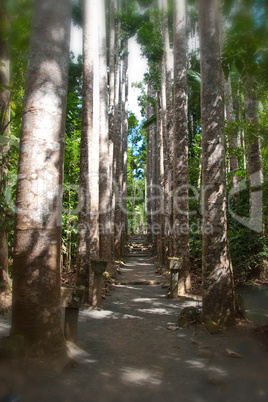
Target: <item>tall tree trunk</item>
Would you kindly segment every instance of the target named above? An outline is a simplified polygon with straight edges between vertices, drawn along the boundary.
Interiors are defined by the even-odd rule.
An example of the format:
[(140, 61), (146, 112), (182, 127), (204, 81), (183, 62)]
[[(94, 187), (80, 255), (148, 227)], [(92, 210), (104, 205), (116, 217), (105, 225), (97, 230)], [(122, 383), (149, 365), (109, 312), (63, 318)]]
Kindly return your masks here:
[(63, 170), (67, 91), (68, 79), (71, 0), (42, 0), (35, 0), (27, 76), (18, 175), (15, 224), (15, 238), (13, 280), (13, 295), (11, 335), (20, 335), (40, 354), (57, 354), (64, 351), (66, 347), (62, 329), (61, 312), (61, 294), (60, 271)]
[(158, 218), (157, 225), (157, 251), (158, 261), (162, 266), (165, 260), (164, 255), (164, 250), (165, 242), (164, 233), (165, 229), (164, 224), (164, 156), (163, 133), (162, 115), (161, 108), (161, 96), (158, 92), (157, 97), (157, 156), (156, 160), (157, 168), (157, 195), (156, 193), (157, 201), (157, 209), (158, 213), (157, 218)]
[(116, 63), (115, 96), (115, 117), (114, 140), (114, 190), (115, 202), (114, 225), (114, 251), (115, 259), (118, 260), (121, 255), (121, 242), (122, 220), (122, 151), (122, 136), (121, 123), (122, 117), (121, 110), (122, 93), (121, 78), (122, 80), (121, 67), (120, 52), (121, 44), (120, 33), (121, 29), (119, 23), (117, 35), (116, 50)]
[[(229, 144), (229, 155), (230, 171), (232, 175), (231, 182), (233, 190), (238, 189), (239, 183), (239, 176), (235, 173), (239, 168), (239, 164), (237, 152), (238, 152), (238, 134), (236, 129), (234, 125), (235, 119), (233, 103), (232, 94), (230, 75), (224, 82), (224, 92), (225, 110), (226, 120), (229, 125), (228, 140)], [(238, 203), (238, 196), (236, 195), (235, 199)]]
[(173, 171), (174, 179), (173, 185), (174, 195), (173, 217), (174, 239), (174, 255), (182, 258), (182, 272), (178, 292), (182, 295), (188, 292), (191, 288), (190, 272), (189, 231), (189, 212), (188, 189), (188, 106), (187, 91), (186, 42), (186, 9), (185, 0), (181, 0), (175, 3), (174, 18), (174, 173)]
[(128, 41), (126, 40), (124, 47), (123, 67), (122, 80), (122, 167), (123, 171), (122, 178), (122, 222), (123, 226), (122, 229), (121, 252), (122, 256), (124, 253), (124, 248), (126, 243), (128, 230), (127, 229), (127, 162), (128, 140)]
[(262, 186), (264, 181), (263, 176), (263, 170), (261, 148), (261, 142), (259, 132), (258, 96), (257, 98), (256, 83), (254, 77), (247, 76), (246, 81), (245, 99), (246, 119), (247, 126), (245, 131), (247, 140), (248, 158), (248, 166), (250, 190), (249, 198), (250, 204), (250, 215), (251, 229), (262, 234), (263, 230), (263, 213)]
[[(149, 136), (151, 139), (151, 149), (152, 147), (151, 156), (151, 177), (152, 175), (151, 184), (151, 192), (150, 190), (151, 196), (151, 226), (152, 246), (152, 251), (154, 256), (157, 250), (157, 228), (158, 222), (157, 199), (156, 201), (157, 195), (157, 131), (156, 122), (149, 126)], [(151, 100), (149, 110), (149, 118), (156, 114), (155, 108), (152, 104), (152, 100), (155, 99), (156, 101), (156, 93), (151, 82), (149, 82), (148, 87), (148, 93)]]
[(111, 252), (111, 188), (109, 184), (110, 167), (109, 144), (108, 115), (108, 103), (107, 80), (107, 57), (106, 30), (105, 7), (105, 0), (98, 0), (99, 14), (99, 36), (100, 44), (99, 42), (100, 56), (100, 79), (99, 83), (100, 85), (99, 89), (100, 93), (100, 158), (99, 162), (100, 180), (99, 192), (100, 206), (100, 257), (109, 261), (108, 270), (110, 266), (112, 257)]
[(203, 183), (203, 245), (202, 264), (203, 286), (203, 319), (209, 331), (216, 332), (222, 325), (234, 323), (235, 309), (235, 298), (232, 266), (229, 253), (227, 234), (226, 178), (225, 154), (224, 117), (223, 88), (223, 76), (221, 64), (220, 50), (218, 0), (200, 0), (199, 9), (201, 68), (202, 85), (201, 90), (202, 140), (203, 159), (202, 163)]
[[(5, 16), (3, 13), (0, 19), (0, 135), (6, 137), (5, 143), (0, 142), (0, 192), (4, 192), (5, 183), (5, 179), (4, 177), (7, 172), (5, 167), (7, 163), (8, 141), (9, 131), (10, 109), (9, 105), (10, 101), (10, 91), (7, 89), (10, 83), (10, 71), (9, 67), (10, 65), (9, 48), (4, 36), (3, 28), (5, 25)], [(8, 275), (8, 240), (7, 219), (5, 210), (0, 205), (0, 277), (1, 287), (6, 288), (11, 285), (11, 282)], [(3, 12), (3, 6), (2, 8), (2, 14)]]
[(172, 231), (173, 225), (173, 165), (174, 161), (173, 116), (173, 102), (172, 79), (172, 72), (173, 66), (172, 53), (170, 47), (168, 13), (168, 0), (163, 0), (163, 35), (165, 52), (164, 53), (165, 64), (166, 92), (166, 131), (167, 163), (166, 167), (167, 171), (166, 176), (167, 182), (166, 184), (167, 188), (166, 193), (167, 201), (166, 212), (167, 238), (166, 245), (169, 257), (173, 255), (173, 235)]
[(89, 289), (90, 259), (99, 258), (99, 117), (100, 113), (99, 108), (99, 75), (98, 16), (96, 12), (98, 4), (98, 0), (84, 0), (84, 55), (83, 88), (82, 123), (81, 140), (80, 163), (79, 202), (78, 237), (77, 262), (77, 284), (85, 286), (86, 290), (85, 295), (85, 301), (89, 301)]
[[(153, 219), (152, 214), (153, 202), (152, 198), (153, 196), (152, 167), (153, 163), (152, 158), (152, 154), (153, 150), (152, 148), (153, 142), (151, 126), (147, 130), (147, 137), (146, 160), (146, 196), (145, 211), (146, 219), (147, 235), (147, 239), (148, 243), (152, 243), (153, 234), (152, 229), (152, 225)], [(150, 100), (148, 100), (147, 104), (146, 117), (148, 121), (152, 115), (151, 109), (152, 111)], [(151, 97), (151, 86), (149, 82), (148, 86), (147, 93), (148, 98)]]
[(111, 211), (110, 215), (111, 221), (111, 255), (113, 261), (114, 259), (114, 223), (115, 205), (114, 182), (114, 149), (115, 127), (115, 32), (115, 17), (116, 5), (115, 0), (110, 0), (110, 32), (109, 55), (109, 139), (110, 169), (110, 199)]
[[(231, 174), (231, 179), (232, 191), (234, 195), (235, 204), (238, 205), (239, 199), (239, 194), (238, 190), (239, 186), (239, 178), (236, 173), (239, 167), (238, 154), (237, 156), (238, 148), (238, 133), (234, 123), (235, 119), (232, 90), (230, 74), (227, 79), (224, 79), (224, 97), (225, 115), (226, 121), (228, 125), (228, 143), (229, 165), (229, 170)], [(220, 36), (221, 52), (224, 47), (225, 39), (225, 28), (224, 19), (222, 14), (220, 14)]]
[[(169, 168), (168, 143), (167, 120), (167, 104), (166, 81), (166, 60), (165, 55), (163, 52), (160, 64), (161, 74), (161, 91), (160, 106), (159, 133), (161, 140), (162, 147), (161, 152), (161, 156), (163, 153), (163, 162), (161, 162), (163, 171), (162, 176), (162, 181), (161, 185), (163, 189), (163, 223), (160, 225), (163, 225), (161, 237), (163, 242), (162, 247), (162, 255), (161, 262), (164, 266), (166, 263), (166, 258), (168, 255), (168, 248), (169, 220), (169, 183), (168, 178)], [(162, 12), (161, 25), (161, 34), (164, 43), (164, 34), (165, 36), (163, 19), (164, 13), (163, 0), (158, 0), (159, 8)]]

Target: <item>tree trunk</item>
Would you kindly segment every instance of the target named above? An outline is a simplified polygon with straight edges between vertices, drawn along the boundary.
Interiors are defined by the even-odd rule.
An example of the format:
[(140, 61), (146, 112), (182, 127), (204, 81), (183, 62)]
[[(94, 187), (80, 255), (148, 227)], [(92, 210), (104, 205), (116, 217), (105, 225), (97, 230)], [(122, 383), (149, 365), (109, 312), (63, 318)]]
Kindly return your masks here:
[(165, 244), (164, 237), (165, 233), (164, 220), (164, 158), (163, 132), (161, 105), (161, 98), (159, 92), (157, 95), (157, 156), (156, 160), (157, 168), (157, 184), (156, 193), (157, 201), (156, 208), (158, 212), (157, 219), (157, 252), (158, 260), (159, 264), (163, 265), (164, 261), (164, 248)]
[(115, 15), (116, 5), (115, 0), (110, 0), (110, 32), (109, 55), (109, 137), (110, 173), (110, 199), (111, 211), (110, 215), (111, 223), (111, 257), (114, 261), (114, 222), (115, 206), (114, 183), (114, 149), (115, 127)]
[(67, 0), (47, 0), (41, 1), (35, 0), (27, 76), (23, 121), (22, 126), (16, 202), (14, 261), (13, 274), (13, 297), (11, 335), (19, 335), (24, 337), (29, 345), (38, 353), (56, 355), (66, 349), (62, 328), (61, 311), (61, 294), (60, 271), (61, 243), (62, 195), (65, 127), (68, 75), (71, 2)]
[(127, 162), (128, 140), (128, 41), (126, 40), (124, 47), (123, 67), (122, 80), (122, 171), (123, 169), (122, 178), (122, 227), (121, 252), (122, 256), (124, 253), (124, 249), (127, 239), (127, 232), (128, 234), (127, 225)]
[(263, 215), (262, 186), (264, 181), (261, 148), (261, 141), (259, 133), (258, 96), (257, 98), (256, 83), (254, 77), (247, 76), (246, 81), (245, 99), (246, 119), (247, 125), (245, 131), (247, 141), (248, 157), (248, 166), (250, 190), (249, 196), (250, 212), (250, 225), (251, 229), (259, 233), (263, 233)]
[[(152, 176), (151, 185), (151, 221), (152, 251), (154, 255), (157, 250), (157, 226), (158, 222), (157, 218), (158, 214), (156, 197), (157, 199), (157, 128), (154, 122), (149, 128), (149, 135), (151, 139), (152, 144), (151, 161)], [(148, 92), (151, 99), (156, 99), (156, 92), (153, 87), (151, 81), (148, 85)], [(149, 113), (149, 118), (156, 114), (155, 108), (151, 103)]]
[(209, 332), (216, 332), (222, 325), (234, 323), (235, 309), (235, 298), (232, 266), (229, 253), (227, 234), (226, 178), (225, 154), (224, 117), (223, 88), (223, 75), (221, 65), (220, 48), (218, 4), (217, 0), (200, 0), (199, 9), (201, 68), (202, 85), (201, 90), (202, 140), (203, 159), (202, 163), (203, 191), (203, 243), (202, 264), (203, 286), (203, 318)]
[[(232, 174), (231, 181), (232, 186), (233, 190), (238, 189), (239, 185), (239, 176), (235, 173), (239, 168), (239, 163), (237, 154), (238, 150), (238, 140), (237, 131), (234, 126), (235, 118), (233, 104), (231, 83), (230, 76), (224, 82), (224, 92), (225, 110), (226, 120), (229, 125), (228, 140), (229, 144), (229, 153), (230, 173)], [(238, 194), (235, 197), (236, 202), (238, 202)]]
[(116, 81), (115, 90), (115, 116), (114, 139), (114, 195), (115, 199), (114, 228), (114, 251), (115, 259), (118, 260), (121, 255), (121, 242), (122, 220), (122, 173), (122, 137), (121, 122), (122, 116), (121, 112), (122, 90), (121, 82), (122, 76), (121, 71), (120, 50), (121, 44), (120, 33), (121, 29), (119, 23), (118, 30), (117, 46), (116, 53), (116, 76), (115, 83)]
[(99, 14), (99, 32), (100, 68), (100, 79), (99, 83), (100, 85), (99, 89), (100, 93), (100, 156), (99, 160), (100, 182), (99, 188), (100, 212), (100, 257), (108, 261), (108, 269), (110, 268), (112, 256), (111, 255), (111, 195), (109, 181), (110, 169), (109, 142), (108, 117), (108, 103), (107, 80), (107, 56), (106, 31), (105, 8), (105, 0), (98, 0)]
[(94, 259), (99, 258), (99, 113), (99, 64), (98, 41), (98, 19), (96, 13), (98, 1), (94, 0), (84, 1), (84, 56), (83, 89), (82, 121), (81, 140), (80, 165), (79, 200), (78, 237), (77, 262), (77, 284), (85, 286), (85, 301), (88, 302), (89, 298), (89, 291), (90, 259)]
[(168, 230), (166, 234), (167, 238), (167, 242), (166, 246), (168, 251), (168, 255), (171, 256), (173, 255), (173, 235), (172, 231), (173, 225), (173, 171), (174, 155), (173, 122), (173, 101), (172, 78), (172, 71), (173, 67), (172, 52), (170, 48), (169, 30), (168, 13), (168, 0), (163, 0), (163, 10), (164, 14), (163, 19), (163, 26), (164, 48), (165, 49), (164, 56), (165, 62), (166, 94), (166, 129), (167, 163), (166, 170), (167, 168), (166, 180), (167, 178), (167, 192), (166, 190), (167, 198), (166, 202), (167, 204), (166, 210), (167, 212), (166, 222)]
[[(147, 133), (146, 156), (146, 198), (145, 209), (146, 219), (147, 235), (147, 239), (148, 243), (152, 243), (153, 234), (152, 231), (152, 225), (153, 219), (152, 212), (153, 214), (152, 193), (153, 185), (152, 178), (152, 167), (153, 163), (152, 158), (152, 152), (153, 152), (152, 148), (153, 142), (151, 126), (148, 127)], [(147, 102), (146, 118), (149, 120), (152, 113), (152, 109), (151, 104), (149, 99)], [(150, 83), (148, 85), (147, 96), (151, 98), (151, 87)]]
[[(4, 26), (5, 16), (3, 15), (0, 19), (0, 135), (6, 137), (6, 143), (0, 143), (0, 192), (3, 193), (5, 186), (5, 175), (7, 171), (5, 167), (7, 163), (8, 141), (9, 131), (10, 109), (9, 105), (10, 101), (10, 92), (7, 88), (10, 84), (10, 65), (9, 48), (7, 43), (4, 39), (4, 33), (2, 27)], [(8, 275), (8, 240), (7, 219), (5, 211), (0, 204), (0, 277), (1, 287), (6, 288), (11, 285), (11, 282)]]
[(186, 293), (191, 289), (190, 270), (189, 231), (189, 211), (188, 188), (188, 109), (187, 88), (186, 45), (186, 9), (185, 0), (175, 2), (174, 19), (174, 173), (173, 171), (174, 179), (173, 185), (174, 197), (173, 216), (174, 240), (174, 256), (178, 257), (182, 257), (182, 264), (178, 292), (182, 295)]
[[(166, 259), (168, 255), (168, 247), (169, 243), (168, 239), (169, 231), (169, 183), (168, 178), (169, 168), (168, 143), (167, 120), (167, 104), (166, 81), (166, 61), (165, 54), (163, 53), (160, 64), (161, 74), (161, 96), (160, 101), (159, 132), (160, 135), (162, 148), (160, 152), (163, 156), (163, 160), (161, 163), (163, 171), (162, 176), (162, 181), (161, 185), (163, 189), (163, 226), (161, 238), (163, 243), (162, 246), (162, 257), (161, 262), (164, 266), (166, 263)], [(164, 43), (164, 38), (165, 34), (164, 29), (164, 11), (163, 0), (159, 0), (159, 8), (162, 12), (161, 25), (161, 33)]]

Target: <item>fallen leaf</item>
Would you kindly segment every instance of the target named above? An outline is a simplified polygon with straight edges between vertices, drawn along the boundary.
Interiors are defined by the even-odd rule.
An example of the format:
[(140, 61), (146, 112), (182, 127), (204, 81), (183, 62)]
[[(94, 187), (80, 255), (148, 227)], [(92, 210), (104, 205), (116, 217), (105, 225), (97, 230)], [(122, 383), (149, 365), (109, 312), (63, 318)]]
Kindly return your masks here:
[(215, 373), (210, 373), (207, 377), (208, 382), (214, 385), (222, 387), (227, 385), (226, 381), (223, 376)]
[(166, 328), (169, 330), (174, 331), (175, 331), (179, 329), (179, 327), (175, 326), (170, 326)]
[(207, 358), (209, 359), (213, 357), (214, 356), (213, 352), (209, 351), (211, 350), (203, 349), (199, 349), (197, 353), (196, 353), (198, 357)]
[(227, 357), (242, 358), (243, 356), (238, 354), (238, 353), (235, 352), (227, 348), (225, 350), (225, 354)]
[(208, 346), (204, 344), (200, 341), (193, 338), (191, 338), (191, 343), (195, 344), (203, 348), (207, 348)]

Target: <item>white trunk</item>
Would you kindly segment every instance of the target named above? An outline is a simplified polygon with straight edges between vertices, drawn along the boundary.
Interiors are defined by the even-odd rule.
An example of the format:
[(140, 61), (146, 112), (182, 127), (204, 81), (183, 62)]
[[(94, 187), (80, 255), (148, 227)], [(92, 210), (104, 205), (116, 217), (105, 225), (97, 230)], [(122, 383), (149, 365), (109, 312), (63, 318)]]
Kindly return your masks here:
[(36, 353), (56, 355), (65, 350), (65, 340), (62, 333), (60, 279), (62, 200), (63, 168), (68, 74), (71, 0), (42, 0), (35, 0), (27, 76), (23, 118), (22, 125), (16, 203), (12, 314), (11, 335), (23, 336), (29, 345), (34, 347)]
[(109, 180), (110, 174), (109, 141), (108, 118), (108, 103), (107, 80), (107, 57), (106, 53), (107, 49), (106, 38), (105, 2), (105, 0), (98, 0), (99, 14), (99, 40), (100, 62), (100, 79), (99, 83), (100, 103), (100, 114), (99, 118), (100, 124), (100, 130), (99, 134), (100, 142), (100, 158), (99, 162), (100, 172), (100, 190), (99, 194), (100, 202), (100, 257), (111, 263), (111, 226), (110, 189)]

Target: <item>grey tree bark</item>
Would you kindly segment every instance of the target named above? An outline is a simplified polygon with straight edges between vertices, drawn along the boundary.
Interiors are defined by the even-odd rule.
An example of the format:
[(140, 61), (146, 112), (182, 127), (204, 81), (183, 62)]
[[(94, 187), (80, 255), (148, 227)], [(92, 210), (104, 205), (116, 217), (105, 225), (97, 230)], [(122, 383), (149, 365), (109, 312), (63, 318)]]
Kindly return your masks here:
[(166, 129), (167, 163), (166, 167), (167, 171), (166, 176), (167, 180), (166, 187), (166, 224), (167, 228), (166, 235), (166, 247), (168, 256), (173, 256), (173, 207), (173, 175), (174, 153), (173, 120), (173, 97), (172, 78), (173, 62), (172, 51), (170, 47), (169, 29), (168, 10), (168, 0), (162, 0), (163, 4), (163, 28), (164, 50), (166, 89)]
[(116, 0), (110, 0), (110, 31), (109, 54), (109, 144), (110, 166), (110, 187), (111, 223), (111, 256), (114, 261), (114, 225), (115, 205), (114, 182), (114, 149), (115, 127), (115, 64), (115, 59), (116, 55), (115, 51), (116, 35), (115, 12), (116, 12)]
[(128, 228), (127, 217), (127, 162), (128, 140), (128, 41), (126, 40), (124, 47), (123, 65), (122, 78), (122, 171), (123, 169), (122, 178), (122, 221), (123, 225), (122, 229), (121, 248), (121, 255), (123, 255), (125, 246), (127, 239)]
[(122, 186), (123, 182), (122, 143), (122, 129), (121, 125), (122, 117), (122, 110), (121, 106), (122, 98), (122, 88), (121, 84), (122, 80), (122, 73), (120, 55), (121, 57), (121, 30), (120, 23), (118, 23), (117, 31), (116, 50), (116, 58), (115, 81), (115, 114), (114, 141), (114, 167), (113, 165), (114, 171), (114, 255), (116, 260), (120, 259), (121, 253), (121, 245), (122, 223)]
[[(2, 136), (2, 140), (0, 143), (0, 192), (3, 193), (5, 186), (5, 175), (7, 171), (6, 167), (7, 163), (7, 154), (9, 147), (9, 132), (10, 110), (10, 92), (8, 88), (10, 84), (10, 63), (9, 48), (7, 42), (4, 37), (4, 33), (3, 28), (6, 17), (3, 13), (0, 18), (0, 135)], [(11, 284), (11, 282), (8, 273), (8, 221), (5, 209), (0, 206), (0, 278), (1, 288), (7, 289)], [(1, 11), (3, 12), (3, 6)]]
[[(152, 248), (153, 256), (157, 251), (157, 227), (158, 223), (157, 196), (157, 160), (157, 128), (156, 123), (152, 123), (149, 127), (148, 131), (149, 141), (151, 145), (151, 161), (149, 164), (151, 167), (151, 179), (148, 183), (148, 187), (150, 184), (150, 201), (149, 203), (150, 207), (149, 211), (151, 214), (151, 232)], [(156, 109), (153, 103), (154, 100), (156, 103), (156, 92), (151, 82), (149, 82), (148, 87), (148, 95), (150, 99), (148, 103), (149, 103), (148, 112), (148, 118), (152, 118), (156, 113)]]
[(85, 286), (85, 301), (89, 301), (90, 275), (90, 259), (94, 259), (99, 258), (99, 131), (100, 127), (99, 120), (100, 112), (99, 80), (99, 53), (98, 30), (98, 13), (96, 13), (98, 5), (98, 0), (84, 0), (84, 14), (83, 49), (84, 55), (83, 78), (83, 94), (82, 117), (80, 163), (79, 201), (78, 236), (77, 263), (77, 284)]
[(64, 149), (69, 53), (71, 0), (47, 0), (41, 1), (35, 0), (27, 76), (18, 174), (15, 225), (15, 237), (13, 279), (13, 294), (11, 336), (19, 335), (24, 337), (29, 345), (38, 353), (56, 355), (64, 351), (66, 347), (62, 329), (60, 275), (62, 194)]
[(202, 140), (203, 159), (202, 164), (203, 181), (202, 185), (203, 209), (203, 240), (202, 263), (203, 289), (203, 318), (209, 332), (217, 332), (222, 325), (234, 323), (235, 311), (235, 297), (232, 266), (229, 253), (227, 234), (226, 177), (225, 154), (224, 117), (223, 88), (223, 75), (221, 65), (220, 49), (218, 0), (200, 0), (199, 8), (201, 66), (201, 75), (202, 79), (201, 92)]
[(259, 123), (258, 100), (255, 78), (248, 75), (246, 78), (245, 93), (245, 104), (246, 114), (245, 114), (247, 126), (245, 132), (247, 142), (248, 158), (248, 166), (250, 189), (249, 197), (250, 205), (250, 220), (252, 224), (252, 229), (262, 234), (264, 228), (263, 221), (263, 192), (262, 187), (264, 180), (261, 147), (261, 141), (259, 131)]
[[(231, 181), (233, 189), (238, 189), (239, 185), (239, 176), (235, 173), (239, 167), (238, 154), (237, 156), (238, 148), (238, 134), (236, 129), (234, 125), (235, 119), (233, 103), (232, 94), (232, 90), (230, 76), (224, 82), (224, 90), (225, 110), (226, 120), (230, 126), (228, 136), (228, 143), (229, 159), (230, 173), (232, 174)], [(238, 197), (236, 197), (236, 201), (238, 201)]]
[(100, 62), (100, 79), (99, 83), (100, 101), (100, 131), (99, 135), (100, 141), (99, 150), (100, 154), (99, 161), (99, 168), (100, 176), (99, 193), (100, 207), (99, 205), (100, 216), (99, 220), (100, 228), (100, 257), (108, 261), (108, 270), (110, 267), (112, 257), (111, 254), (111, 201), (110, 172), (111, 168), (110, 164), (111, 162), (109, 152), (109, 139), (108, 116), (108, 102), (107, 79), (107, 58), (106, 29), (105, 6), (105, 0), (98, 0), (99, 14), (99, 40)]
[(174, 3), (174, 99), (174, 170), (173, 175), (174, 179), (173, 184), (174, 199), (173, 212), (174, 246), (174, 256), (178, 257), (182, 257), (182, 266), (178, 289), (178, 293), (182, 295), (186, 293), (191, 289), (190, 268), (189, 231), (189, 208), (188, 185), (188, 108), (187, 85), (187, 52), (186, 29), (186, 7), (185, 0), (180, 0)]

